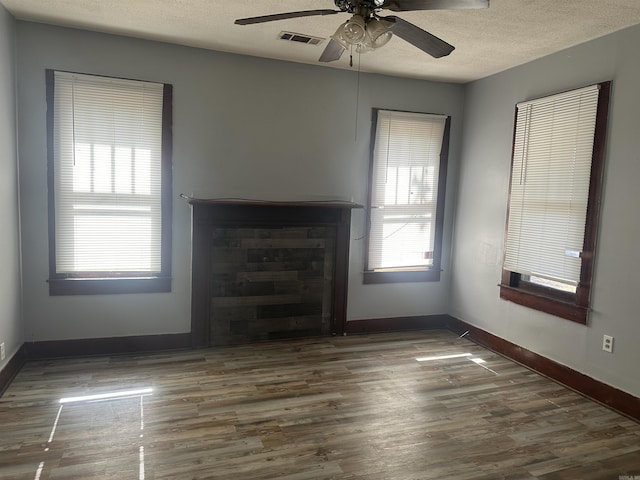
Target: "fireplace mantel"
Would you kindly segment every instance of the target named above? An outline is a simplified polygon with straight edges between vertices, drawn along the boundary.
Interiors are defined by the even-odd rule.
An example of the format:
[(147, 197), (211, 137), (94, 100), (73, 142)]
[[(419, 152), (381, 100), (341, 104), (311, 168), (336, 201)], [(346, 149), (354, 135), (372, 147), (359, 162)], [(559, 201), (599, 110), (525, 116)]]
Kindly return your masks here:
[[(362, 206), (351, 202), (331, 201), (269, 201), (226, 199), (202, 199), (188, 198), (193, 210), (192, 290), (192, 342), (195, 347), (201, 347), (273, 338), (310, 334), (316, 327), (317, 334), (341, 335), (345, 332), (351, 210)], [(323, 291), (323, 300), (316, 299), (316, 303), (322, 304), (321, 327), (309, 326), (308, 301), (302, 299), (299, 308), (280, 291), (282, 285), (298, 277), (315, 277), (310, 285), (299, 287), (313, 293), (317, 287)], [(279, 293), (283, 304), (279, 306), (278, 294), (271, 298), (264, 294), (265, 305), (257, 308), (261, 311), (290, 310), (295, 313), (283, 313), (284, 318), (275, 318), (272, 333), (268, 322), (251, 310), (251, 305), (260, 302), (262, 293), (253, 291), (266, 277), (275, 285), (263, 285)], [(305, 250), (324, 252), (329, 256), (319, 262), (316, 257), (307, 262), (314, 271), (290, 271), (292, 263), (299, 264), (299, 253)], [(296, 257), (296, 261), (268, 259), (273, 255), (279, 256), (289, 250)], [(228, 257), (255, 257), (240, 261), (238, 267), (228, 264)], [(220, 270), (231, 284), (220, 286)], [(274, 264), (269, 261), (285, 265), (281, 271), (273, 273)], [(229, 317), (236, 316), (227, 322), (226, 314), (220, 312), (229, 305)], [(259, 251), (263, 253), (265, 265), (254, 253)], [(314, 244), (313, 249), (305, 248), (309, 244)], [(296, 309), (304, 313), (297, 317)], [(240, 331), (233, 328), (241, 324)]]
[(251, 206), (274, 207), (307, 207), (330, 208), (359, 209), (364, 207), (362, 205), (349, 201), (329, 200), (325, 201), (319, 200), (304, 200), (282, 201), (247, 199), (225, 198), (216, 198), (206, 199), (187, 197), (188, 204), (197, 205), (222, 206)]

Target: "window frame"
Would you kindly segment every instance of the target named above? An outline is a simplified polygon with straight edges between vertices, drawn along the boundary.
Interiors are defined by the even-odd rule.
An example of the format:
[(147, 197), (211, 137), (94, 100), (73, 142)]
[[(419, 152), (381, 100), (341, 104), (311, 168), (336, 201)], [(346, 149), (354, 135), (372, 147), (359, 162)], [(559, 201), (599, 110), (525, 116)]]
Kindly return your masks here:
[(382, 269), (369, 269), (369, 262), (372, 204), (374, 187), (375, 149), (378, 115), (380, 111), (384, 111), (433, 115), (432, 113), (403, 111), (379, 108), (374, 108), (372, 114), (371, 141), (370, 140), (369, 184), (366, 212), (367, 224), (367, 233), (364, 251), (364, 261), (363, 284), (405, 283), (420, 282), (436, 282), (440, 280), (441, 273), (446, 185), (451, 125), (451, 116), (439, 114), (446, 117), (443, 134), (439, 165), (437, 186), (438, 190), (436, 198), (436, 214), (434, 224), (435, 230), (434, 239), (433, 262), (429, 267), (402, 267)]
[[(599, 86), (589, 187), (582, 254), (580, 277), (575, 294), (548, 287), (528, 281), (521, 274), (502, 268), (500, 288), (500, 298), (571, 321), (585, 325), (588, 321), (598, 228), (602, 198), (607, 127), (610, 101), (611, 81), (595, 84)], [(511, 171), (513, 167), (517, 123), (514, 118), (513, 145), (509, 189), (509, 202), (507, 206), (507, 216), (505, 226), (505, 246), (507, 237), (507, 230), (511, 193)], [(517, 119), (517, 106), (515, 111)]]
[(171, 292), (172, 234), (172, 160), (173, 142), (172, 135), (173, 89), (172, 85), (163, 83), (162, 129), (161, 136), (161, 231), (160, 235), (161, 247), (161, 269), (159, 273), (149, 275), (145, 273), (125, 272), (73, 273), (58, 273), (56, 266), (56, 217), (55, 194), (55, 152), (54, 145), (55, 71), (108, 78), (119, 78), (109, 76), (50, 69), (46, 69), (45, 74), (47, 111), (46, 116), (47, 148), (48, 224), (49, 264), (49, 296), (66, 295), (86, 295)]

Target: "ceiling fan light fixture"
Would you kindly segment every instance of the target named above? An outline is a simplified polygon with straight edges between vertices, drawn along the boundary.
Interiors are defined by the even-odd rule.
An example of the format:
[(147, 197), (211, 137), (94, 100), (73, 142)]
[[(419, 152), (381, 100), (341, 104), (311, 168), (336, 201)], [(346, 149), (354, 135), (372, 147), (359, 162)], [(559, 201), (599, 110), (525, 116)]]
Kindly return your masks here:
[(342, 26), (340, 33), (340, 37), (347, 43), (351, 45), (357, 45), (365, 39), (366, 35), (365, 19), (360, 15), (356, 14)]
[(374, 48), (371, 42), (365, 42), (358, 44), (356, 47), (356, 52), (359, 53), (365, 53), (373, 51)]
[(389, 42), (393, 35), (390, 29), (381, 21), (376, 18), (371, 18), (366, 25), (367, 36), (373, 48), (379, 48), (385, 45)]
[(330, 38), (337, 42), (341, 45), (346, 49), (347, 49), (351, 46), (343, 37), (342, 33), (344, 30), (346, 23), (344, 23), (340, 25), (336, 31)]

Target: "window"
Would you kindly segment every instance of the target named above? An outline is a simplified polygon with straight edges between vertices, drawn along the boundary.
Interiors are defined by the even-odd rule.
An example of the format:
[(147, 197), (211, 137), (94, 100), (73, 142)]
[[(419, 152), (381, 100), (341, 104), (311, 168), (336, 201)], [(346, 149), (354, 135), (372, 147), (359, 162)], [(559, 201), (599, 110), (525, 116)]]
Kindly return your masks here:
[(371, 181), (369, 195), (368, 216), (370, 223), (364, 277), (364, 283), (438, 281), (440, 277), (445, 188), (450, 122), (448, 116), (381, 110), (374, 110), (372, 156), (370, 173)]
[(605, 138), (610, 87), (609, 82), (517, 104), (504, 263), (501, 286), (501, 297), (514, 302), (583, 324), (587, 322), (603, 171)]
[(50, 295), (150, 292), (170, 291), (171, 225), (171, 134), (172, 90), (171, 85), (47, 70), (47, 94), (50, 273)]

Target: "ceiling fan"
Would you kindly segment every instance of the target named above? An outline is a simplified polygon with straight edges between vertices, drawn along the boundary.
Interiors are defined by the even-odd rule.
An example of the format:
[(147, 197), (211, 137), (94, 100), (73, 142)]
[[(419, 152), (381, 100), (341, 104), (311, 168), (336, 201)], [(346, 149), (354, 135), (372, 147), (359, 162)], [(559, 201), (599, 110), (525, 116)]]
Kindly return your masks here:
[(328, 9), (308, 10), (237, 19), (234, 24), (247, 25), (301, 17), (330, 15), (342, 13), (348, 13), (352, 15), (345, 23), (341, 24), (333, 35), (319, 59), (322, 62), (338, 61), (346, 49), (355, 47), (357, 52), (362, 53), (384, 46), (394, 34), (435, 58), (443, 57), (450, 54), (455, 47), (434, 35), (403, 19), (393, 15), (383, 17), (377, 13), (384, 9), (394, 12), (447, 9), (473, 9), (488, 8), (490, 0), (333, 0), (338, 10)]

